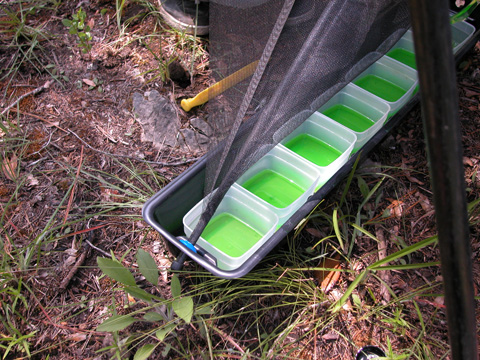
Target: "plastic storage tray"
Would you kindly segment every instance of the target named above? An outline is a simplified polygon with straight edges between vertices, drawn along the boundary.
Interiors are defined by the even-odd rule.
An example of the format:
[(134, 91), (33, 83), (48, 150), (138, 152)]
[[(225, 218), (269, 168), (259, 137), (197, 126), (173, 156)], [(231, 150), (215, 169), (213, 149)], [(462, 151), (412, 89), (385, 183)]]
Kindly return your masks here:
[[(262, 237), (240, 256), (228, 256), (211, 247), (201, 238), (194, 247), (182, 239), (183, 234), (190, 232), (201, 213), (205, 180), (206, 164), (212, 153), (208, 154), (160, 191), (147, 202), (143, 209), (143, 216), (147, 223), (157, 230), (164, 239), (186, 254), (197, 263), (215, 275), (226, 278), (236, 278), (244, 276), (280, 242), (328, 193), (351, 169), (358, 157), (363, 157), (387, 135), (389, 131), (397, 125), (405, 114), (418, 102), (418, 95), (412, 98), (417, 82), (415, 70), (385, 55), (367, 70), (367, 74), (378, 74), (389, 76), (385, 71), (387, 68), (396, 73), (396, 81), (406, 74), (400, 82), (406, 91), (405, 96), (398, 102), (391, 104), (390, 120), (382, 125), (378, 131), (370, 133), (359, 155), (351, 156), (326, 183), (322, 185), (322, 174), (325, 178), (332, 175), (321, 171), (305, 161), (307, 168), (313, 169), (317, 182), (311, 177), (303, 176), (305, 192), (301, 200), (285, 213), (277, 212), (270, 206), (258, 200), (238, 185), (233, 185), (229, 192), (229, 197), (217, 211), (215, 216), (223, 212), (237, 214), (238, 218), (246, 213), (237, 213), (233, 210), (237, 205), (243, 206), (264, 222), (264, 227), (255, 229)], [(467, 50), (473, 46), (480, 35), (471, 24), (464, 23), (454, 24), (455, 53), (459, 59)], [(275, 156), (286, 151), (279, 145), (272, 150)], [(253, 227), (250, 218), (241, 218), (241, 220)], [(411, 41), (411, 33), (407, 32), (403, 38)], [(312, 186), (320, 187), (311, 195)], [(289, 156), (298, 157), (290, 152)], [(259, 211), (265, 218), (260, 217)], [(181, 222), (185, 219), (185, 225)]]

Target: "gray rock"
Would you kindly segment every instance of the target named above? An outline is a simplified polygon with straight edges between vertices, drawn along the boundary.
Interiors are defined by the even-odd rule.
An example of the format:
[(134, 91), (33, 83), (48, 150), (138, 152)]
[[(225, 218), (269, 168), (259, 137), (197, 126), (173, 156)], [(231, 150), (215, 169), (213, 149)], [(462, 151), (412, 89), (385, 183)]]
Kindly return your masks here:
[(151, 141), (156, 148), (163, 148), (165, 145), (174, 147), (177, 143), (177, 137), (181, 124), (174, 106), (166, 97), (160, 95), (155, 89), (144, 94), (136, 93), (133, 94), (133, 103), (134, 111), (138, 121), (141, 125), (143, 129), (142, 141)]
[(205, 121), (199, 118), (192, 118), (188, 128), (181, 129), (181, 123), (177, 114), (176, 107), (165, 97), (161, 95), (154, 89), (143, 94), (137, 93), (133, 93), (133, 106), (136, 119), (141, 125), (143, 130), (142, 141), (147, 141), (152, 142), (157, 149), (162, 149), (166, 147), (177, 147), (182, 150), (199, 154), (207, 151), (210, 139), (213, 133), (212, 127)]
[(205, 152), (208, 148), (209, 138), (206, 136), (190, 128), (180, 130), (181, 135), (179, 137), (179, 145), (183, 148), (187, 149), (192, 152), (201, 153)]
[(200, 118), (194, 118), (190, 120), (190, 124), (201, 133), (202, 133), (206, 136), (209, 137), (213, 136), (213, 130), (211, 126), (204, 120)]

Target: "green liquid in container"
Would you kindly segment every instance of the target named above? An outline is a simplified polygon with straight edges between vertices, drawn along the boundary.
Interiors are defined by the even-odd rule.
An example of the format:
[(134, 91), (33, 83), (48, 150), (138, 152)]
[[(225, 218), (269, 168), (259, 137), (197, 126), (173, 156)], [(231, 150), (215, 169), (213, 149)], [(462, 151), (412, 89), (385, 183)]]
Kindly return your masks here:
[(253, 177), (247, 180), (242, 186), (246, 189), (265, 201), (278, 208), (285, 208), (302, 195), (304, 191), (301, 187), (282, 175), (272, 170), (266, 169), (253, 176)]
[(300, 134), (289, 141), (284, 145), (289, 149), (306, 159), (319, 166), (327, 166), (335, 160), (341, 155), (340, 151), (323, 141), (308, 134)]
[(260, 233), (234, 216), (228, 213), (222, 213), (211, 220), (206, 227), (201, 236), (211, 244), (224, 253), (232, 257), (238, 257), (242, 255), (260, 240), (262, 236)]
[(387, 55), (388, 56), (410, 67), (414, 69), (417, 69), (416, 65), (415, 54), (402, 48), (395, 48), (388, 52)]
[(355, 81), (354, 84), (379, 97), (387, 101), (394, 102), (399, 100), (406, 92), (406, 90), (391, 82), (375, 75), (367, 75)]
[(323, 114), (354, 131), (359, 132), (363, 132), (370, 128), (374, 123), (373, 121), (359, 112), (347, 106), (341, 104), (337, 104), (323, 111)]

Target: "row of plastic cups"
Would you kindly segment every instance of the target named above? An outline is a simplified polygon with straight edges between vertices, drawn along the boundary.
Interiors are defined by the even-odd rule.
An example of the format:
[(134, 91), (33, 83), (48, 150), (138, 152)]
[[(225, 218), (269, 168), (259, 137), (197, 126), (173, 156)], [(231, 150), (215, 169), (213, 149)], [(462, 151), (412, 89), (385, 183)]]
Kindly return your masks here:
[[(347, 161), (352, 151), (361, 148), (378, 130), (383, 124), (390, 111), (390, 105), (355, 85), (349, 84), (301, 125), (285, 138), (271, 151), (263, 157), (246, 172), (229, 191), (220, 205), (195, 247), (207, 252), (216, 259), (218, 267), (227, 270), (238, 268), (266, 241), (275, 229), (285, 222), (289, 217)], [(190, 236), (201, 214), (206, 198), (191, 210), (184, 218), (185, 235)], [(391, 69), (382, 64), (366, 71), (367, 76), (373, 73), (390, 76)]]
[[(392, 48), (389, 52), (356, 78), (353, 83), (376, 96), (387, 103), (390, 107), (388, 118), (395, 114), (418, 90), (418, 79), (412, 30), (408, 30)], [(458, 52), (473, 34), (475, 30), (474, 26), (466, 22), (462, 21), (452, 25), (452, 44), (454, 54)]]
[[(371, 93), (378, 98), (386, 102), (390, 107), (390, 111), (387, 117), (393, 116), (418, 90), (418, 78), (412, 30), (408, 30), (392, 48), (389, 52), (356, 78), (352, 83)], [(452, 25), (452, 44), (454, 54), (457, 53), (473, 34), (475, 29), (472, 25), (462, 21)]]
[[(300, 158), (282, 147), (276, 146), (245, 172), (242, 176), (228, 191), (195, 246), (200, 251), (206, 251), (215, 259), (217, 267), (224, 270), (233, 270), (242, 265), (257, 249), (261, 247), (274, 231), (284, 223), (286, 219), (300, 207), (313, 192), (320, 177), (319, 171)], [(184, 216), (183, 222), (186, 235), (190, 236), (199, 219), (203, 209), (209, 197), (206, 197)]]
[[(307, 199), (331, 177), (347, 160), (357, 139), (354, 133), (332, 120), (320, 114), (314, 114), (245, 172), (229, 190), (220, 204), (211, 220), (203, 232), (196, 245), (200, 251), (205, 251), (215, 258), (220, 269), (231, 270), (239, 267), (294, 213), (305, 203)], [(183, 219), (185, 232), (188, 238), (197, 223), (208, 197), (195, 206)]]
[[(382, 126), (387, 119), (394, 114), (412, 97), (418, 85), (412, 36), (408, 31), (389, 52), (366, 70), (331, 99), (292, 133), (280, 141), (278, 145), (247, 171), (228, 192), (195, 247), (215, 257), (219, 268), (229, 270), (240, 267), (287, 219), (347, 161), (350, 154), (361, 148)], [(454, 52), (458, 51), (475, 29), (469, 24), (461, 22), (453, 26)], [(190, 235), (200, 216), (206, 199), (204, 199), (183, 218), (186, 235)]]
[[(243, 174), (231, 190), (236, 196), (227, 195), (197, 243), (197, 247), (208, 252), (217, 259), (217, 267), (228, 270), (236, 268), (249, 258), (266, 240), (276, 228), (280, 226), (296, 211), (302, 206), (311, 195), (328, 181), (348, 159), (351, 153), (362, 147), (381, 127), (391, 112), (390, 104), (353, 84), (349, 84), (295, 130), (283, 139), (274, 139), (280, 143)], [(380, 75), (402, 84), (401, 79), (393, 79), (390, 74), (396, 70), (389, 60), (380, 59), (378, 64), (368, 69), (363, 75)], [(269, 216), (270, 221), (264, 222), (270, 226), (261, 228), (248, 217), (236, 213), (245, 213), (245, 204), (249, 204), (250, 208), (261, 209), (261, 213)], [(185, 233), (189, 236), (199, 217), (203, 208), (202, 201), (184, 217)], [(232, 240), (235, 235), (242, 232), (255, 235)], [(242, 193), (243, 205), (235, 205), (242, 202), (239, 198)], [(413, 85), (412, 81), (403, 86)], [(239, 251), (233, 252), (231, 246)], [(253, 218), (258, 219), (257, 213)]]
[(411, 99), (418, 85), (417, 71), (389, 57), (384, 56), (370, 66), (317, 110), (318, 114), (330, 118), (355, 134), (357, 138), (352, 152), (355, 153), (373, 137), (389, 118), (393, 115)]

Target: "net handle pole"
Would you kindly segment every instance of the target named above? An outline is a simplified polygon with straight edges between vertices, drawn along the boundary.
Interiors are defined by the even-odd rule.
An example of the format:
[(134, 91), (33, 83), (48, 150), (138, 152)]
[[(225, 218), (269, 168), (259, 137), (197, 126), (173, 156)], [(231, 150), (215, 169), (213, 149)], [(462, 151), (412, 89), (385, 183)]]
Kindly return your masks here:
[(452, 48), (451, 26), (449, 20), (449, 5), (447, 0), (430, 1), (418, 0), (408, 0), (412, 24), (417, 65), (419, 77), (423, 123), (427, 146), (436, 217), (448, 325), (451, 350), (453, 360), (477, 359), (477, 347), (474, 297), (466, 196), (460, 127), (458, 109), (458, 97), (456, 85), (455, 63)]

